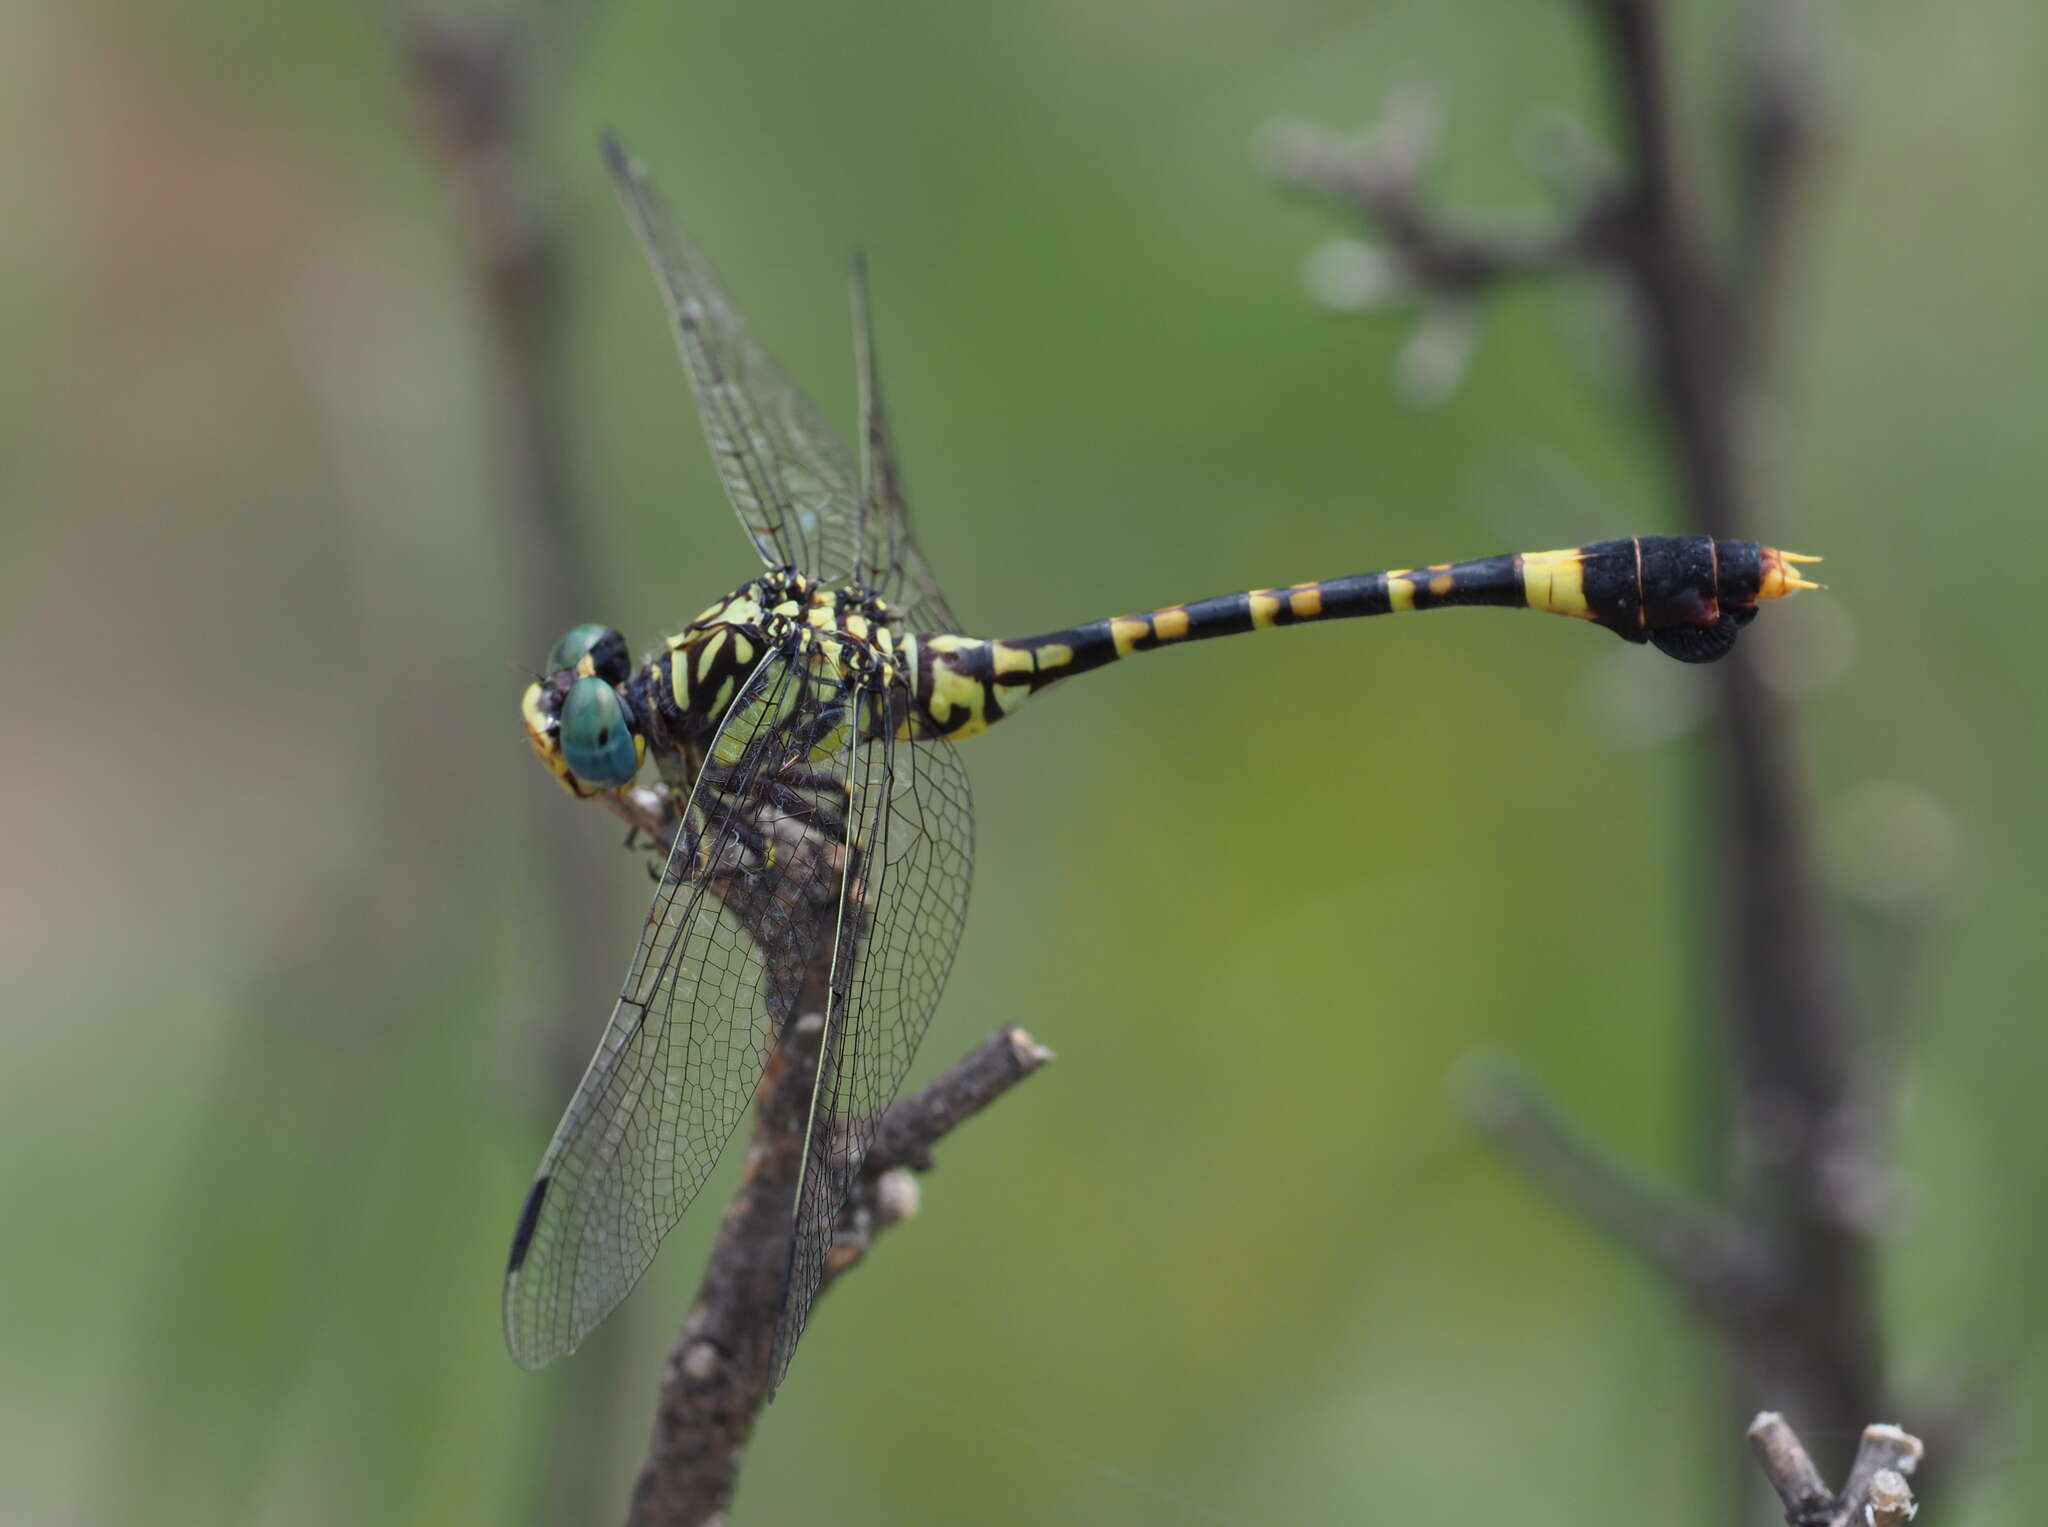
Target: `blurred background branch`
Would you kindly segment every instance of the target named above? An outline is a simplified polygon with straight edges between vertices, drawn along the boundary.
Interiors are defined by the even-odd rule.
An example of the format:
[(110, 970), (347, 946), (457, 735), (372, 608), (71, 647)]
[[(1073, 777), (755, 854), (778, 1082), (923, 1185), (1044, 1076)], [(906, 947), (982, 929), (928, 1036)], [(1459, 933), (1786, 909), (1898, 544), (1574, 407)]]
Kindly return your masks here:
[[(1812, 801), (1789, 713), (1771, 697), (1747, 648), (1717, 667), (1716, 757), (1700, 841), (1711, 845), (1719, 944), (1709, 964), (1719, 982), (1731, 1128), (1722, 1158), (1727, 1211), (1678, 1204), (1646, 1190), (1583, 1143), (1525, 1088), (1492, 1076), (1478, 1097), (1480, 1119), (1499, 1144), (1570, 1207), (1637, 1250), (1687, 1294), (1724, 1340), (1745, 1406), (1773, 1405), (1800, 1417), (1822, 1438), (1851, 1437), (1867, 1417), (1897, 1410), (1876, 1301), (1876, 1246), (1887, 1177), (1877, 1138), (1894, 1078), (1871, 1062), (1883, 1043), (1857, 1011), (1834, 910), (1824, 892)], [(1267, 162), (1274, 176), (1342, 208), (1381, 235), (1379, 298), (1419, 305), (1418, 337), (1499, 281), (1567, 275), (1614, 281), (1628, 291), (1647, 365), (1644, 387), (1669, 451), (1672, 481), (1691, 532), (1766, 541), (1753, 484), (1755, 398), (1767, 385), (1768, 327), (1820, 118), (1816, 47), (1803, 0), (1759, 0), (1747, 7), (1734, 51), (1733, 233), (1716, 237), (1693, 184), (1712, 155), (1686, 140), (1660, 0), (1583, 0), (1614, 103), (1617, 167), (1576, 175), (1575, 201), (1549, 229), (1514, 235), (1468, 228), (1430, 208), (1424, 183), (1435, 135), (1433, 112), (1402, 95), (1376, 130), (1351, 142), (1296, 124), (1268, 135)]]
[[(483, 369), (491, 501), (516, 579), (514, 600), (536, 669), (555, 635), (596, 617), (603, 605), (578, 501), (569, 241), (555, 185), (540, 148), (546, 109), (554, 98), (581, 5), (533, 0), (454, 11), (425, 5), (396, 11), (387, 23), (410, 96), (418, 135), (445, 179), (467, 256), (486, 354)], [(540, 1036), (533, 1115), (544, 1137), (583, 1073), (619, 973), (620, 939), (609, 913), (620, 857), (582, 815), (542, 799), (521, 824), (545, 855), (541, 916), (555, 955), (538, 971), (526, 1033)], [(587, 1519), (591, 1503), (610, 1493), (608, 1444), (624, 1422), (629, 1334), (624, 1321), (593, 1335), (561, 1386), (545, 1449), (551, 1459), (535, 1519), (551, 1523)]]

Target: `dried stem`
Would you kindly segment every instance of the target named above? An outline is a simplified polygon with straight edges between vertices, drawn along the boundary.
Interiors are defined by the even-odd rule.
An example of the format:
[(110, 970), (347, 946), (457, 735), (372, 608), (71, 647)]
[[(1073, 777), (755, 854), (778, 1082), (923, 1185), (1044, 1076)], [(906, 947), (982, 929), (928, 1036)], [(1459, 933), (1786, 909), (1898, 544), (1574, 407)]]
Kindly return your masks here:
[[(494, 507), (513, 560), (516, 606), (540, 656), (555, 634), (595, 613), (594, 582), (576, 508), (572, 416), (568, 394), (570, 313), (566, 234), (555, 211), (536, 144), (536, 125), (569, 7), (533, 3), (439, 16), (424, 6), (396, 8), (388, 24), (412, 97), (420, 135), (447, 180), (470, 267), (485, 346), (485, 423)], [(588, 1059), (592, 1013), (588, 1001), (617, 978), (618, 929), (605, 918), (618, 861), (590, 836), (587, 823), (545, 801), (528, 828), (546, 858), (544, 921), (558, 953), (539, 974), (534, 1005), (545, 1016), (542, 1096), (550, 1108), (572, 1091)], [(605, 1443), (618, 1427), (624, 1345), (610, 1334), (590, 1344), (571, 1375), (550, 1430), (552, 1456), (541, 1520), (583, 1519), (603, 1488)]]
[[(1865, 1023), (1853, 1007), (1836, 925), (1822, 892), (1805, 781), (1785, 718), (1741, 649), (1720, 668), (1719, 757), (1704, 840), (1713, 844), (1724, 1024), (1731, 1064), (1733, 1219), (1646, 1193), (1627, 1171), (1611, 1167), (1527, 1096), (1495, 1085), (1488, 1100), (1495, 1136), (1557, 1195), (1657, 1264), (1728, 1337), (1743, 1392), (1796, 1410), (1823, 1435), (1843, 1435), (1889, 1407), (1876, 1302), (1870, 1184), (1877, 1180), (1883, 1068), (1865, 1064)], [(1678, 493), (1694, 531), (1745, 540), (1753, 525), (1749, 392), (1761, 384), (1770, 316), (1819, 112), (1804, 0), (1754, 0), (1737, 62), (1737, 199), (1732, 259), (1721, 259), (1691, 188), (1658, 0), (1580, 0), (1607, 63), (1619, 139), (1618, 167), (1581, 177), (1575, 201), (1543, 236), (1504, 239), (1436, 213), (1420, 189), (1429, 139), (1403, 107), (1377, 132), (1354, 143), (1295, 126), (1276, 134), (1270, 157), (1280, 178), (1330, 199), (1382, 232), (1399, 280), (1425, 314), (1440, 300), (1468, 303), (1498, 281), (1591, 274), (1630, 292), (1648, 365), (1645, 386), (1671, 455)]]
[(1730, 1328), (1754, 1322), (1770, 1307), (1782, 1280), (1768, 1246), (1738, 1221), (1651, 1185), (1624, 1163), (1587, 1140), (1536, 1087), (1504, 1062), (1481, 1062), (1473, 1065), (1466, 1090), (1467, 1110), (1475, 1125), (1560, 1203), (1642, 1258), (1688, 1295), (1713, 1323)]
[(1440, 214), (1427, 198), (1423, 182), (1435, 148), (1434, 108), (1426, 94), (1413, 89), (1395, 98), (1379, 127), (1363, 137), (1349, 138), (1291, 119), (1271, 125), (1260, 148), (1269, 173), (1288, 185), (1349, 206), (1368, 218), (1384, 237), (1413, 286), (1437, 296), (1467, 296), (1500, 280), (1576, 272), (1584, 267), (1600, 221), (1597, 200), (1579, 216), (1551, 226), (1470, 227)]
[(1734, 266), (1747, 311), (1746, 339), (1752, 364), (1759, 370), (1770, 359), (1764, 352), (1775, 324), (1789, 241), (1803, 188), (1819, 138), (1823, 114), (1819, 64), (1810, 0), (1747, 0), (1748, 14), (1741, 41), (1736, 86), (1737, 191)]
[(1897, 1527), (1913, 1517), (1918, 1508), (1906, 1479), (1916, 1469), (1925, 1449), (1919, 1440), (1893, 1425), (1878, 1423), (1863, 1428), (1858, 1451), (1840, 1494), (1831, 1491), (1799, 1438), (1778, 1413), (1760, 1413), (1749, 1427), (1749, 1437), (1764, 1473), (1780, 1501), (1788, 1527)]
[[(816, 1053), (817, 1021), (792, 1023), (757, 1092), (754, 1130), (743, 1186), (726, 1213), (691, 1312), (667, 1361), (649, 1449), (633, 1491), (628, 1527), (679, 1527), (720, 1521), (729, 1506), (755, 1421), (770, 1392), (773, 1343), (788, 1256), (790, 1220)], [(1000, 1029), (933, 1082), (893, 1104), (883, 1118), (840, 1222), (823, 1287), (827, 1288), (862, 1260), (876, 1235), (914, 1211), (914, 1194), (905, 1193), (904, 1173), (930, 1169), (932, 1148), (952, 1130), (1054, 1057), (1019, 1027)]]
[(524, 563), (520, 586), (540, 599), (539, 617), (550, 622), (587, 618), (593, 589), (574, 511), (571, 411), (568, 405), (566, 236), (553, 209), (534, 143), (539, 87), (546, 74), (540, 18), (528, 9), (456, 17), (415, 13), (403, 18), (398, 37), (424, 138), (448, 177), (479, 293), (489, 354), (492, 460), (498, 505)]
[(1794, 1527), (1805, 1527), (1825, 1521), (1833, 1515), (1834, 1495), (1796, 1434), (1778, 1413), (1764, 1411), (1752, 1422), (1748, 1435), (1763, 1471), (1784, 1507), (1786, 1521)]
[[(1885, 1406), (1870, 1227), (1840, 1190), (1843, 1181), (1868, 1175), (1854, 1082), (1860, 1022), (1851, 1010), (1837, 931), (1823, 899), (1803, 771), (1793, 756), (1789, 728), (1742, 650), (1722, 666), (1718, 793), (1709, 840), (1717, 844), (1725, 1008), (1735, 1069), (1736, 1162), (1750, 1177), (1741, 1194), (1743, 1216), (1777, 1247), (1785, 1278), (1775, 1317), (1735, 1332), (1746, 1389), (1795, 1405), (1825, 1433), (1843, 1434)], [(1710, 535), (1743, 538), (1753, 522), (1739, 429), (1748, 417), (1736, 343), (1743, 296), (1714, 266), (1678, 153), (1659, 8), (1652, 0), (1587, 0), (1586, 8), (1610, 56), (1627, 147), (1621, 266), (1638, 295), (1652, 354), (1654, 389), (1693, 526)]]

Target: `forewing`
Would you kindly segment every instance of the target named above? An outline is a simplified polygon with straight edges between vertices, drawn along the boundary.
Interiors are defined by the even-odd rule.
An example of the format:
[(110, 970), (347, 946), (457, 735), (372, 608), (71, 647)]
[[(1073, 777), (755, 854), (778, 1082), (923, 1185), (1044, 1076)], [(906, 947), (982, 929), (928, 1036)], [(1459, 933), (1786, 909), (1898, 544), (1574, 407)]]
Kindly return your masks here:
[(905, 608), (907, 628), (915, 631), (960, 633), (961, 629), (919, 548), (912, 530), (907, 491), (892, 441), (874, 341), (865, 261), (856, 255), (851, 272), (851, 290), (859, 392), (863, 498), (859, 523), (860, 577), (866, 586)]
[(776, 652), (756, 669), (732, 707), (708, 765), (701, 773), (606, 1032), (544, 1156), (515, 1234), (504, 1294), (507, 1343), (520, 1365), (537, 1368), (571, 1351), (629, 1292), (708, 1177), (755, 1089), (775, 1034), (774, 987), (761, 949), (744, 925), (730, 888), (743, 882), (752, 898), (830, 898), (838, 889), (795, 883), (816, 869), (813, 857), (758, 854), (760, 823), (719, 803), (754, 798), (758, 786), (803, 749), (775, 719), (786, 714), (802, 682), (784, 654)]
[(793, 565), (830, 583), (851, 577), (858, 560), (859, 493), (855, 467), (841, 439), (754, 339), (707, 260), (676, 226), (639, 162), (608, 132), (602, 141), (611, 174), (666, 299), (712, 453), (729, 498), (761, 557), (769, 565)]
[(894, 742), (885, 737), (858, 739), (848, 751), (845, 776), (859, 875), (849, 878), (845, 926), (854, 931), (851, 968), (834, 979), (839, 990), (824, 1039), (795, 1217), (787, 1292), (776, 1335), (773, 1383), (781, 1383), (825, 1274), (839, 1216), (857, 1179), (881, 1114), (899, 1089), (947, 979), (964, 925), (973, 858), (971, 793), (956, 748), (942, 741)]

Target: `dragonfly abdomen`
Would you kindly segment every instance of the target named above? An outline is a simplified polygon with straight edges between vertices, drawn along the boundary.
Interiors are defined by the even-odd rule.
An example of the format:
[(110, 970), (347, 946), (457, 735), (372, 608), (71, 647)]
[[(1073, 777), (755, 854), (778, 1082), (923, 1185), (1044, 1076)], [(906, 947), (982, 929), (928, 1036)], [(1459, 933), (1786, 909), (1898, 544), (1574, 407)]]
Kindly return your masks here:
[(922, 731), (905, 732), (959, 740), (979, 733), (1052, 684), (1158, 647), (1303, 623), (1471, 605), (1536, 609), (1596, 623), (1635, 643), (1649, 642), (1682, 661), (1710, 661), (1726, 653), (1761, 601), (1813, 586), (1796, 571), (1808, 559), (1747, 543), (1701, 536), (1617, 539), (1565, 550), (1507, 555), (1233, 593), (1019, 639), (987, 640), (948, 635), (911, 637), (905, 647)]

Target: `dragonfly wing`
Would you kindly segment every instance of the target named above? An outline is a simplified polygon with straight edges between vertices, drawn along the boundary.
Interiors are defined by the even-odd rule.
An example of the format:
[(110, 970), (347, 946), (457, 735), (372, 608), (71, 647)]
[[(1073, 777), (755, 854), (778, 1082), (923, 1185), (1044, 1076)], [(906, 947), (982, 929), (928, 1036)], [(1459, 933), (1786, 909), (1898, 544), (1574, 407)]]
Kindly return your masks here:
[(865, 261), (856, 255), (850, 276), (859, 392), (862, 457), (862, 505), (859, 519), (860, 559), (859, 574), (865, 585), (904, 607), (910, 630), (957, 633), (961, 630), (915, 540), (912, 530), (907, 491), (892, 442), (874, 342)]
[(855, 468), (842, 440), (755, 340), (707, 260), (677, 227), (639, 162), (609, 133), (602, 140), (610, 172), (665, 297), (714, 458), (729, 498), (765, 564), (796, 566), (831, 583), (849, 577), (858, 562), (859, 493)]
[(515, 1233), (503, 1298), (507, 1345), (521, 1366), (540, 1367), (569, 1352), (626, 1296), (704, 1183), (754, 1092), (776, 1031), (778, 986), (731, 890), (799, 895), (808, 888), (788, 883), (802, 864), (763, 853), (758, 825), (722, 803), (751, 798), (793, 745), (772, 719), (786, 715), (802, 681), (787, 654), (774, 653), (758, 666), (736, 701), (699, 778), (605, 1034), (544, 1156)]
[(854, 875), (849, 878), (842, 924), (852, 935), (841, 941), (847, 965), (834, 971), (835, 998), (822, 1043), (797, 1194), (787, 1288), (775, 1340), (772, 1383), (780, 1384), (824, 1279), (839, 1217), (858, 1178), (881, 1115), (900, 1087), (947, 979), (964, 925), (973, 858), (971, 792), (956, 748), (940, 741), (897, 743), (886, 736), (856, 739), (842, 754)]

